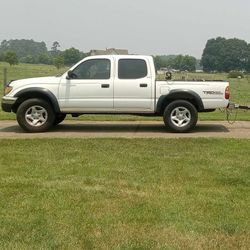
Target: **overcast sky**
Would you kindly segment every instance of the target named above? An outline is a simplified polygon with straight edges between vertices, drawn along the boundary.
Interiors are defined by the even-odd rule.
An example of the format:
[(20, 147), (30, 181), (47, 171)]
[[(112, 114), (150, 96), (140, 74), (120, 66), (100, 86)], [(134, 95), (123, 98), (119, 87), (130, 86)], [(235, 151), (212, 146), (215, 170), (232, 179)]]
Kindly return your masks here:
[(130, 53), (155, 55), (160, 54), (187, 54), (200, 57), (208, 39), (220, 36), (228, 38), (237, 37), (245, 40), (250, 43), (250, 0), (244, 0), (124, 0), (0, 0), (1, 7), (0, 22), (0, 42), (4, 39), (32, 39), (46, 42), (49, 49), (54, 41), (58, 41), (63, 49), (74, 47), (86, 52), (91, 49), (120, 48), (128, 49)]

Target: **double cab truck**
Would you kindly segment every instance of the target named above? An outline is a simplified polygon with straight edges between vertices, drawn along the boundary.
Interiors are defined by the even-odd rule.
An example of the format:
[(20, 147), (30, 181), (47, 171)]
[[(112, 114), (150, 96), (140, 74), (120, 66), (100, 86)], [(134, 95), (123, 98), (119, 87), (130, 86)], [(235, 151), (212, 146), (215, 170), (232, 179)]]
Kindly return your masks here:
[(224, 108), (228, 106), (229, 102), (229, 83), (221, 81), (175, 81), (170, 79), (161, 81), (156, 80), (156, 72), (152, 56), (130, 55), (106, 55), (104, 56), (94, 56), (86, 57), (71, 68), (61, 76), (33, 78), (11, 81), (5, 86), (4, 95), (2, 98), (2, 110), (8, 112), (12, 112), (16, 113), (17, 122), (25, 131), (32, 132), (43, 132), (63, 121), (66, 115), (70, 114), (75, 117), (84, 114), (129, 114), (151, 116), (162, 116), (167, 130), (175, 132), (187, 132), (193, 129), (196, 125), (198, 118), (198, 112), (211, 112), (218, 108)]

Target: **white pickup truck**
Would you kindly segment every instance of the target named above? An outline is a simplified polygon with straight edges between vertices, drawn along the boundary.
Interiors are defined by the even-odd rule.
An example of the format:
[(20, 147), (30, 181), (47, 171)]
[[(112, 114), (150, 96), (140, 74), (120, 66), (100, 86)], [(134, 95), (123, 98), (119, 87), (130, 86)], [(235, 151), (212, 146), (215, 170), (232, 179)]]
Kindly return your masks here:
[(228, 106), (229, 100), (229, 83), (220, 81), (176, 81), (170, 80), (160, 81), (156, 81), (156, 73), (153, 58), (150, 56), (128, 55), (107, 55), (105, 56), (98, 56), (86, 57), (61, 76), (33, 78), (11, 81), (5, 88), (5, 94), (2, 99), (2, 109), (7, 112), (12, 112), (16, 113), (17, 120), (20, 126), (25, 130), (29, 132), (42, 132), (47, 130), (52, 126), (61, 123), (67, 114), (74, 116), (78, 116), (82, 114), (134, 114), (141, 115), (162, 116), (167, 129), (174, 132), (187, 132), (194, 128), (197, 122), (198, 116), (198, 112), (206, 112), (213, 111), (217, 108), (224, 108)]

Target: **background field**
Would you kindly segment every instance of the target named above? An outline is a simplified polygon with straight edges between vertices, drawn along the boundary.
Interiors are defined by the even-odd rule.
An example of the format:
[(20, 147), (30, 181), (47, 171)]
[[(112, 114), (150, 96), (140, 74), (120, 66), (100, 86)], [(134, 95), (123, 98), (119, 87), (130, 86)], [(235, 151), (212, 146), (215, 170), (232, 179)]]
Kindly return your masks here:
[[(175, 79), (180, 79), (183, 77), (188, 80), (196, 79), (219, 80), (229, 80), (231, 85), (231, 100), (235, 102), (243, 105), (247, 104), (250, 105), (250, 76), (248, 75), (243, 79), (228, 79), (226, 74), (215, 74), (193, 73), (177, 73), (173, 75)], [(0, 83), (3, 84), (3, 68), (7, 66), (8, 72), (8, 80), (13, 79), (19, 79), (31, 77), (45, 76), (56, 75), (65, 71), (66, 71), (66, 68), (60, 69), (59, 71), (53, 66), (43, 65), (39, 65), (21, 64), (11, 67), (4, 63), (0, 63)], [(123, 115), (116, 116), (112, 115), (85, 115), (80, 117), (80, 119), (87, 120), (132, 120), (130, 121), (139, 120), (162, 120), (162, 118), (143, 117)], [(217, 111), (212, 113), (200, 114), (199, 117), (200, 120), (226, 120), (226, 112)], [(237, 117), (238, 120), (250, 120), (250, 111), (239, 111)], [(2, 112), (0, 108), (0, 119), (15, 119), (15, 115)], [(3, 87), (0, 87), (0, 95), (2, 95)], [(235, 116), (234, 112), (231, 116), (232, 120)]]
[(0, 163), (0, 225), (0, 249), (7, 249), (201, 249), (249, 249), (250, 239), (249, 207), (250, 203), (250, 183), (249, 158), (250, 140), (210, 139), (90, 139), (80, 140), (56, 139), (50, 140), (1, 140)]

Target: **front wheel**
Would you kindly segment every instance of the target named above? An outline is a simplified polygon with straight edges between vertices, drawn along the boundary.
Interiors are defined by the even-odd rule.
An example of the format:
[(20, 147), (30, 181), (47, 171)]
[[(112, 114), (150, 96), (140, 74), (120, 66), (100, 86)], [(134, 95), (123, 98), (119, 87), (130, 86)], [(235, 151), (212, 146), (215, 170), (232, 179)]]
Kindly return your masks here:
[(179, 133), (183, 132), (187, 132), (193, 129), (196, 125), (198, 119), (198, 115), (197, 110), (193, 104), (187, 101), (183, 100), (176, 100), (178, 101), (174, 101), (168, 105), (165, 109), (163, 117), (165, 125), (168, 129), (174, 132), (179, 132)]
[(50, 104), (46, 101), (42, 99), (32, 98), (34, 99), (29, 99), (20, 104), (17, 111), (17, 120), (19, 124), (25, 131), (30, 132), (43, 132), (48, 130), (53, 124), (55, 119), (55, 115), (53, 110)]

